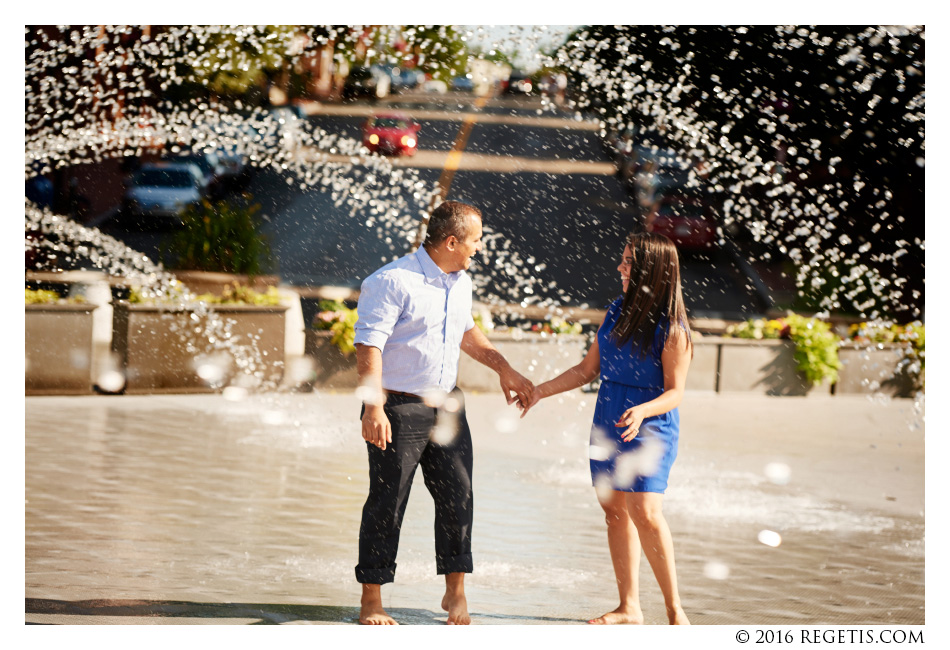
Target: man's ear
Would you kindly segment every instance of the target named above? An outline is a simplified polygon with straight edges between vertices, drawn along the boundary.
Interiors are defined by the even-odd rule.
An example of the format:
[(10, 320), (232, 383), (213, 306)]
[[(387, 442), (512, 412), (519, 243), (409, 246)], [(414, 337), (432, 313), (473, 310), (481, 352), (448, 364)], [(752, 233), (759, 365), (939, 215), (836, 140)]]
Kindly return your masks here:
[(454, 251), (458, 244), (458, 238), (453, 235), (449, 235), (445, 241), (446, 248), (451, 251)]

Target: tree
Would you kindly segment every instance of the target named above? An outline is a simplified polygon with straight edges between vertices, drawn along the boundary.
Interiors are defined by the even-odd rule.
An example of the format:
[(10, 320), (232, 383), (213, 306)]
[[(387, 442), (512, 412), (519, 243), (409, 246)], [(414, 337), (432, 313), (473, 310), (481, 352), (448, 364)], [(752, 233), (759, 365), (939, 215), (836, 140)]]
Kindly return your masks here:
[(467, 74), (469, 54), (460, 30), (456, 26), (411, 25), (402, 27), (401, 36), (406, 44), (406, 50), (418, 69), (434, 78), (448, 83), (455, 77)]

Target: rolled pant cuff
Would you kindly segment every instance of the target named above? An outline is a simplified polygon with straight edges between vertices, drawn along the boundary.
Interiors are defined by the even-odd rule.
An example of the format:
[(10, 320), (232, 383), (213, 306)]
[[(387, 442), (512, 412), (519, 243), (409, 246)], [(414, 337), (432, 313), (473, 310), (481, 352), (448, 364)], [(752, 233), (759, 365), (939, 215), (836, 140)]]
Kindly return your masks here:
[(383, 569), (361, 569), (358, 565), (355, 569), (356, 581), (362, 584), (386, 584), (394, 582), (395, 572), (395, 565), (391, 567)]
[(453, 573), (473, 573), (473, 563), (472, 554), (469, 553), (449, 558), (437, 559), (437, 575), (443, 575)]

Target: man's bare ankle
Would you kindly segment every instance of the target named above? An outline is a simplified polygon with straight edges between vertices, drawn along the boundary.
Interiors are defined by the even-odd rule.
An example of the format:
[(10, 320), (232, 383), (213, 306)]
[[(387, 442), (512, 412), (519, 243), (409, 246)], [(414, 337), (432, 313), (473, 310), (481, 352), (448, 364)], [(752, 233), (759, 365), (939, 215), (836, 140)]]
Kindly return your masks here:
[(381, 603), (381, 585), (375, 584), (362, 584), (361, 604), (363, 605), (375, 603)]

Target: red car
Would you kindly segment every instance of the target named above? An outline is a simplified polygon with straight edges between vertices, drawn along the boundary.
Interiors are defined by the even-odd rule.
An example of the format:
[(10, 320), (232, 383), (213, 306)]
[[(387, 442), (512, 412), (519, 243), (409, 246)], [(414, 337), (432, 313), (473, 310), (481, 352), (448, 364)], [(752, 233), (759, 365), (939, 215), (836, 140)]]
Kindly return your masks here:
[(382, 113), (370, 117), (363, 126), (363, 144), (373, 152), (390, 155), (414, 155), (416, 151), (418, 142), (417, 134), (421, 126), (403, 113)]
[(698, 197), (678, 196), (665, 196), (657, 202), (647, 219), (646, 230), (668, 236), (680, 250), (709, 250), (715, 247), (718, 239), (715, 220), (708, 204)]

